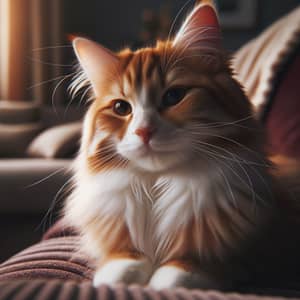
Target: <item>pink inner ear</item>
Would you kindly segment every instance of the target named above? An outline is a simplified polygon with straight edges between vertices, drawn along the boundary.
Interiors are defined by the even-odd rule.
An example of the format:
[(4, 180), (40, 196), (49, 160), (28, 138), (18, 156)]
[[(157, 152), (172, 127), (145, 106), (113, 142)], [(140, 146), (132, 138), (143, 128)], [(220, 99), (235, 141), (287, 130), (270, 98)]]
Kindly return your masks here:
[(221, 36), (219, 23), (217, 14), (213, 7), (209, 4), (201, 4), (195, 8), (188, 18), (186, 20), (174, 40), (173, 45), (175, 46), (180, 44), (184, 46), (188, 45), (187, 49), (202, 49), (206, 48), (215, 49), (221, 49)]
[(200, 27), (206, 26), (219, 28), (219, 23), (217, 15), (213, 8), (207, 5), (201, 7), (193, 14), (191, 22), (194, 23), (190, 25)]

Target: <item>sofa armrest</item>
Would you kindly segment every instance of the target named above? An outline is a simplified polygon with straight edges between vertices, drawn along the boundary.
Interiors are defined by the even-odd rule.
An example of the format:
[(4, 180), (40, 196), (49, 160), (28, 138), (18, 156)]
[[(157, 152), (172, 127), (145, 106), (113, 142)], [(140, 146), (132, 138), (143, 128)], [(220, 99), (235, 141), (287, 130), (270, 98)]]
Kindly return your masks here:
[(29, 213), (45, 213), (53, 203), (55, 197), (60, 198), (59, 195), (62, 191), (62, 187), (70, 180), (71, 176), (69, 169), (71, 164), (71, 160), (31, 159), (0, 159), (0, 213), (20, 213), (24, 214)]

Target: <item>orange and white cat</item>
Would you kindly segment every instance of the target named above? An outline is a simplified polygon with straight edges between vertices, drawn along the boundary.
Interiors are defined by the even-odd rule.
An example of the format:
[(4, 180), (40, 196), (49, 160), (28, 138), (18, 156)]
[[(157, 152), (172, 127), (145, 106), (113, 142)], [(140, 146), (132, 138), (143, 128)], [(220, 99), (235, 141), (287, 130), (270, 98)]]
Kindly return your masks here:
[(93, 285), (123, 283), (148, 285), (156, 289), (180, 286), (210, 288), (226, 288), (232, 286), (245, 275), (241, 262), (263, 232), (267, 232), (273, 219), (277, 218), (276, 189), (269, 164), (263, 151), (263, 133), (253, 116), (252, 108), (241, 87), (233, 78), (228, 58), (221, 46), (221, 35), (216, 11), (211, 0), (200, 1), (186, 19), (174, 39), (163, 42), (159, 41), (155, 47), (133, 51), (126, 49), (118, 53), (113, 53), (93, 41), (77, 37), (73, 43), (82, 71), (72, 87), (75, 92), (82, 87), (91, 86), (94, 99), (85, 117), (81, 149), (75, 164), (75, 188), (65, 207), (65, 218), (81, 233), (82, 249), (95, 260), (96, 269)]

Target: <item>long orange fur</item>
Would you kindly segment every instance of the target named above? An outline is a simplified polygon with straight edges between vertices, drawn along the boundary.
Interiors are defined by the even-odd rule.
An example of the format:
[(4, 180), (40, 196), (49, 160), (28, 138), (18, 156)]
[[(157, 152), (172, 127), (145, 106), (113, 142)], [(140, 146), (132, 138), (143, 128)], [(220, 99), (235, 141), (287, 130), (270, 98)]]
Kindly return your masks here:
[[(199, 215), (191, 217), (189, 222), (184, 224), (171, 236), (169, 241), (158, 240), (153, 236), (147, 236), (148, 243), (143, 240), (144, 249), (140, 249), (132, 237), (131, 228), (126, 222), (121, 210), (113, 216), (100, 211), (90, 216), (80, 215), (84, 210), (86, 200), (82, 194), (70, 198), (66, 206), (66, 217), (82, 234), (83, 248), (94, 259), (97, 270), (113, 259), (128, 258), (137, 259), (147, 257), (152, 263), (152, 272), (162, 266), (169, 265), (193, 273), (201, 274), (204, 278), (202, 287), (216, 287), (225, 288), (242, 279), (251, 277), (250, 255), (256, 256), (257, 265), (262, 263), (260, 253), (265, 249), (269, 249), (271, 244), (275, 247), (280, 243), (280, 239), (274, 241), (272, 233), (288, 218), (282, 216), (281, 198), (288, 198), (283, 187), (279, 188), (276, 177), (280, 177), (266, 157), (263, 150), (264, 142), (263, 130), (253, 116), (252, 108), (241, 87), (233, 78), (229, 60), (226, 54), (217, 44), (216, 28), (206, 37), (205, 46), (192, 53), (186, 52), (187, 44), (181, 44), (175, 47), (172, 41), (158, 42), (154, 48), (145, 48), (134, 51), (126, 49), (114, 55), (118, 60), (118, 67), (111, 67), (107, 75), (100, 79), (102, 84), (94, 85), (95, 100), (91, 104), (85, 122), (83, 142), (77, 164), (85, 164), (86, 170), (77, 176), (77, 186), (86, 174), (91, 176), (120, 169), (128, 169), (132, 161), (116, 152), (112, 144), (112, 137), (118, 141), (123, 139), (132, 121), (132, 115), (121, 117), (115, 115), (112, 111), (113, 96), (116, 92), (124, 99), (130, 99), (133, 107), (138, 100), (137, 93), (143, 87), (147, 87), (147, 93), (153, 97), (153, 106), (157, 107), (156, 103), (169, 85), (183, 86), (193, 90), (184, 101), (159, 113), (161, 118), (179, 128), (190, 122), (198, 122), (203, 135), (198, 137), (203, 146), (203, 152), (194, 155), (203, 161), (203, 172), (210, 182), (217, 178), (225, 184), (224, 193), (238, 193), (238, 200), (213, 202), (209, 199), (205, 199)], [(240, 184), (233, 187), (226, 180), (227, 175), (234, 177), (242, 177), (252, 188), (252, 194)], [(150, 175), (149, 186), (145, 188), (154, 201), (161, 189), (154, 190), (155, 176)], [(97, 131), (108, 133), (95, 146), (95, 150), (92, 154), (89, 150)], [(212, 1), (200, 2), (200, 7), (213, 8)], [(215, 15), (208, 15), (206, 22), (214, 22)], [(222, 171), (217, 174), (211, 172), (211, 166)], [(140, 176), (146, 176), (147, 171), (138, 170)], [(146, 227), (144, 235), (152, 234)], [(266, 263), (266, 269), (270, 268), (271, 262)], [(154, 222), (150, 220), (148, 226), (154, 226)], [(111, 176), (112, 181), (119, 180)], [(96, 207), (89, 207), (92, 212)], [(203, 19), (197, 20), (200, 25)], [(149, 216), (152, 211), (149, 205)], [(207, 280), (213, 284), (207, 284)]]

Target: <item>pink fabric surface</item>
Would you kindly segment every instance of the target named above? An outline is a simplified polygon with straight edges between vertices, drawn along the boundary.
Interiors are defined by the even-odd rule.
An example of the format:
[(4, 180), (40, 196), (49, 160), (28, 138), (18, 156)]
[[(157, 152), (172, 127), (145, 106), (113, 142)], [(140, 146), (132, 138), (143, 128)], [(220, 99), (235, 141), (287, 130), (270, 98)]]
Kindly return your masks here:
[[(161, 291), (156, 291), (138, 286), (131, 287), (119, 286), (112, 288), (106, 286), (102, 286), (98, 289), (94, 289), (91, 284), (91, 280), (93, 275), (93, 269), (89, 264), (87, 257), (83, 254), (77, 251), (79, 240), (74, 231), (68, 228), (60, 221), (46, 233), (43, 241), (19, 253), (0, 265), (0, 300), (9, 299), (42, 299), (60, 299), (64, 300), (83, 299), (108, 299), (125, 300), (129, 299), (144, 300), (176, 299), (181, 300), (199, 299), (212, 300), (221, 300), (234, 299), (238, 300), (281, 299), (278, 297), (288, 297), (292, 296), (300, 299), (300, 279), (290, 283), (285, 287), (280, 287), (274, 284), (269, 287), (244, 287), (233, 293), (225, 293), (214, 291), (205, 291), (197, 290), (191, 291), (183, 289), (176, 289)], [(258, 295), (273, 295), (265, 298)], [(56, 296), (51, 298), (46, 297), (47, 294)], [(249, 294), (256, 295), (251, 297)]]

